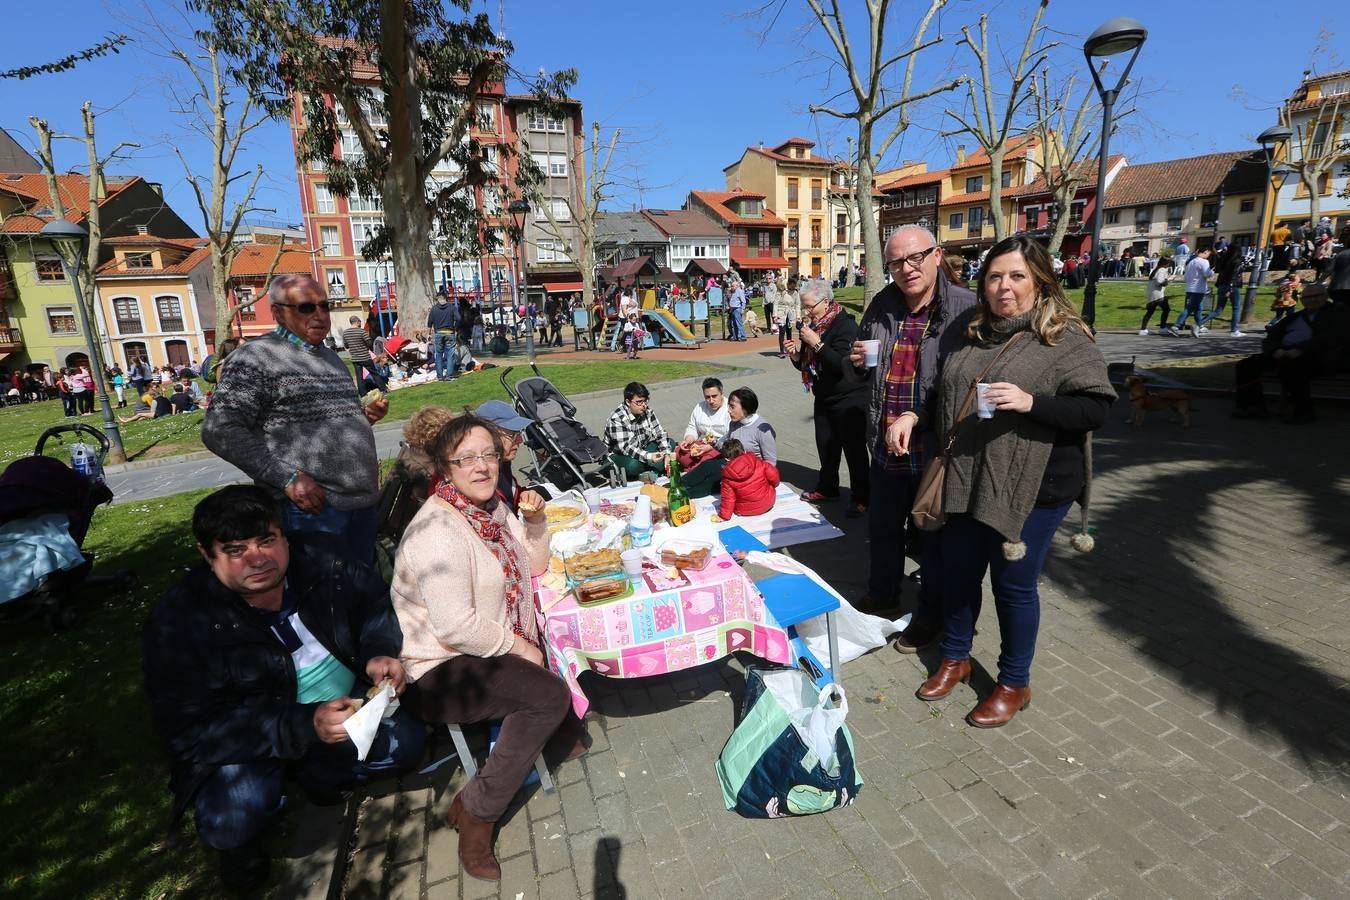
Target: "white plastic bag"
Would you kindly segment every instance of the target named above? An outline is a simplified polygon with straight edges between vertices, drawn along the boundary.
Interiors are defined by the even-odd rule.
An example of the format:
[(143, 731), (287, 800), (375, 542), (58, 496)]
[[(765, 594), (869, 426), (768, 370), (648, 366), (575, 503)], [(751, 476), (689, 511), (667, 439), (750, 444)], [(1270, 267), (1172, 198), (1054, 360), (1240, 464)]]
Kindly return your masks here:
[[(846, 694), (842, 688), (833, 683), (821, 688), (814, 707), (800, 708), (790, 713), (789, 717), (801, 739), (819, 760), (826, 771), (831, 771), (836, 767), (835, 752), (837, 732), (843, 727), (848, 709)], [(837, 703), (831, 705), (831, 694), (838, 695)]]

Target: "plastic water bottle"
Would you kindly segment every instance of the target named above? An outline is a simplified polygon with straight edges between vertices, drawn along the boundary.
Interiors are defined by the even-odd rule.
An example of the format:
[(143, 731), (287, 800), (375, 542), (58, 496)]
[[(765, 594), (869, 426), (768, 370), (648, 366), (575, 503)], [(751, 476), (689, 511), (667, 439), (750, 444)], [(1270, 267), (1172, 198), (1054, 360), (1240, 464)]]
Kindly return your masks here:
[(71, 467), (78, 473), (95, 483), (103, 483), (104, 477), (101, 465), (94, 447), (78, 441), (70, 446)]
[(629, 531), (632, 548), (639, 549), (650, 546), (652, 538), (651, 497), (644, 495), (639, 495), (636, 500), (636, 505), (629, 522)]

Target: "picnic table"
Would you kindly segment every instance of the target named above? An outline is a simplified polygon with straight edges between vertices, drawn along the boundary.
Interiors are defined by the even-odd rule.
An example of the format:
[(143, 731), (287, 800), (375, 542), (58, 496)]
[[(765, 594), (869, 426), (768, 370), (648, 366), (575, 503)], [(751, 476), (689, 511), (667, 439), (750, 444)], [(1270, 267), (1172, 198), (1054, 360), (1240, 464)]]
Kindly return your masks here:
[[(605, 677), (622, 678), (648, 677), (691, 668), (744, 650), (772, 663), (794, 664), (797, 656), (788, 627), (800, 619), (780, 624), (745, 571), (715, 540), (717, 531), (738, 525), (772, 548), (837, 536), (840, 532), (789, 489), (779, 487), (779, 501), (770, 513), (757, 517), (734, 517), (733, 521), (713, 523), (711, 510), (716, 498), (695, 500), (696, 522), (677, 531), (709, 536), (716, 549), (705, 569), (677, 571), (648, 564), (628, 597), (582, 606), (564, 584), (540, 575), (532, 580), (536, 601), (544, 619), (542, 633), (550, 667), (570, 688), (576, 713), (582, 717), (591, 704), (578, 682), (581, 673), (589, 671)], [(641, 486), (634, 484), (604, 493), (605, 499), (620, 502), (634, 498)], [(668, 527), (656, 530), (652, 545), (657, 548), (677, 532)], [(822, 609), (832, 630), (831, 612)], [(830, 670), (838, 665), (832, 657)]]

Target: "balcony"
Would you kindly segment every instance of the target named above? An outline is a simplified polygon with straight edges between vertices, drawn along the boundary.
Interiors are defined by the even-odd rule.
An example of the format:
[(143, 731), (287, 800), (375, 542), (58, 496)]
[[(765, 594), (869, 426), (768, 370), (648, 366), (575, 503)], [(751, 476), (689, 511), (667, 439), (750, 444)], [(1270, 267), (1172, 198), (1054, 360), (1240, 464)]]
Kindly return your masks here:
[(120, 317), (116, 319), (117, 332), (119, 336), (124, 335), (138, 335), (143, 333), (142, 321), (138, 318), (122, 318)]
[(173, 332), (181, 332), (185, 330), (185, 322), (183, 318), (171, 318), (161, 317), (160, 322), (161, 331), (166, 333)]
[(23, 342), (21, 332), (18, 326), (9, 325), (7, 326), (0, 326), (0, 352), (7, 353), (13, 353), (23, 348)]

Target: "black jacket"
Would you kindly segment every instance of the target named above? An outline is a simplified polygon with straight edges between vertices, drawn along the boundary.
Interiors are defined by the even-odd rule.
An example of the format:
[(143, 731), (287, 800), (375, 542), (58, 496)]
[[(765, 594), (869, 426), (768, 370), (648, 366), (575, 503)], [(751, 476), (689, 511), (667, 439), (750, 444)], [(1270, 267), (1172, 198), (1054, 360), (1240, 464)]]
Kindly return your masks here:
[[(850, 313), (841, 310), (821, 336), (822, 344), (816, 354), (817, 376), (811, 389), (817, 403), (830, 408), (841, 407), (852, 404), (866, 408), (868, 400), (868, 386), (865, 382), (856, 380), (845, 380), (844, 367), (852, 367), (850, 359), (852, 345), (858, 338), (858, 326)], [(802, 354), (792, 363), (800, 371), (802, 363)]]
[[(183, 811), (203, 781), (217, 766), (251, 761), (300, 759), (318, 740), (312, 721), (316, 705), (297, 703), (297, 675), (290, 655), (267, 627), (262, 616), (217, 580), (204, 561), (163, 595), (143, 629), (143, 670), (152, 713), (172, 765), (170, 785), (176, 797), (175, 816)], [(371, 686), (365, 672), (368, 661), (376, 656), (398, 657), (403, 639), (384, 583), (366, 566), (343, 559), (326, 548), (292, 539), (287, 579), (303, 623), (330, 653), (355, 673), (359, 692)]]
[[(1350, 366), (1350, 308), (1343, 308), (1340, 303), (1329, 302), (1320, 309), (1311, 324), (1312, 338), (1298, 347), (1317, 369), (1328, 372), (1340, 371)], [(1294, 322), (1308, 314), (1308, 310), (1302, 308), (1274, 325), (1267, 331), (1262, 348), (1264, 354), (1269, 355), (1283, 346), (1285, 334)]]

